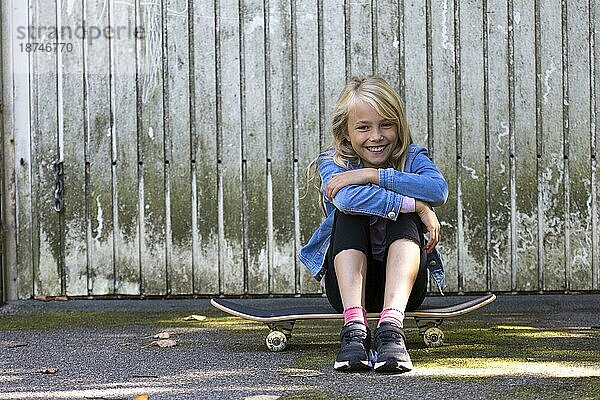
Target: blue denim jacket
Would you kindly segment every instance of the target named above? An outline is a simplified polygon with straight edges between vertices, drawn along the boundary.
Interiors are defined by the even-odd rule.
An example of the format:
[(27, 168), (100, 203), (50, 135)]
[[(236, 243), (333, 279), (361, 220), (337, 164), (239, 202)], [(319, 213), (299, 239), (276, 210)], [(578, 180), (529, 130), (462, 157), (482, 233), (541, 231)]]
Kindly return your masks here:
[[(375, 223), (378, 217), (396, 220), (405, 196), (412, 197), (428, 203), (433, 206), (443, 205), (447, 201), (448, 193), (447, 184), (442, 175), (435, 165), (429, 158), (427, 149), (413, 144), (409, 146), (407, 160), (403, 172), (390, 168), (379, 168), (379, 185), (349, 185), (339, 190), (331, 203), (326, 197), (324, 190), (333, 174), (348, 170), (334, 163), (332, 157), (333, 149), (320, 154), (317, 160), (317, 164), (322, 183), (323, 199), (326, 217), (307, 243), (299, 252), (299, 259), (319, 282), (326, 272), (324, 262), (329, 245), (333, 224), (334, 209), (350, 214), (364, 214), (371, 215), (371, 223)], [(440, 291), (444, 288), (444, 275), (443, 268), (439, 254), (435, 251), (428, 256), (427, 264), (432, 275), (438, 284)], [(348, 169), (360, 169), (363, 165), (348, 165)]]

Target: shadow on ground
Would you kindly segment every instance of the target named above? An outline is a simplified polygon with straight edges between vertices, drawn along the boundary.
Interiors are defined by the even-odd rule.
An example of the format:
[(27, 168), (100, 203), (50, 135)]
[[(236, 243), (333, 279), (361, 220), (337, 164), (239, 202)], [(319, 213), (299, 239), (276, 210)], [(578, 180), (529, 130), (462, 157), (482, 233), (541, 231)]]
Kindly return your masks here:
[[(281, 353), (269, 353), (263, 342), (268, 330), (262, 325), (227, 316), (211, 308), (206, 300), (156, 300), (76, 301), (43, 303), (30, 301), (12, 303), (0, 309), (0, 399), (130, 399), (145, 392), (153, 399), (338, 399), (389, 398), (548, 399), (600, 399), (600, 295), (542, 296), (499, 296), (497, 301), (479, 312), (443, 322), (446, 341), (444, 347), (431, 349), (424, 346), (412, 321), (408, 322), (408, 345), (416, 370), (402, 375), (383, 375), (375, 373), (337, 373), (331, 368), (338, 346), (340, 322), (323, 320), (298, 322), (287, 350)], [(322, 303), (324, 299), (264, 299), (248, 301), (257, 307), (274, 308)], [(168, 332), (176, 346), (163, 348), (156, 346), (155, 334)], [(428, 298), (430, 305), (458, 302), (465, 298)], [(184, 321), (192, 313), (208, 317), (203, 321)]]

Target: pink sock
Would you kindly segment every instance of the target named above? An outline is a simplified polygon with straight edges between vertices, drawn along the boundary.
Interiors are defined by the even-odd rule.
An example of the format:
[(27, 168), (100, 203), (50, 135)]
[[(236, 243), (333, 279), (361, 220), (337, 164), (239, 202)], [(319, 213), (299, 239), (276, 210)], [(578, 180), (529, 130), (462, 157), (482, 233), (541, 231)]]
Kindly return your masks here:
[(365, 309), (361, 306), (353, 306), (345, 309), (343, 314), (344, 316), (344, 326), (348, 323), (353, 321), (357, 321), (367, 325), (366, 313)]
[(391, 322), (402, 328), (403, 326), (404, 312), (394, 308), (390, 308), (383, 309), (380, 315), (380, 319), (377, 326), (378, 327), (384, 322)]

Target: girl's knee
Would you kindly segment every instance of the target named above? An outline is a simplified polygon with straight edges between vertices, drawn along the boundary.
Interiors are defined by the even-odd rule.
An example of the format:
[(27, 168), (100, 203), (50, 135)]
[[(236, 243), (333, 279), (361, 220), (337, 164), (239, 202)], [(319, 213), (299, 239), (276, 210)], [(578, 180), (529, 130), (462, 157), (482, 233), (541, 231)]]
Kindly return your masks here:
[(415, 246), (416, 250), (421, 248), (421, 244), (419, 240), (418, 239), (413, 237), (405, 236), (406, 237), (401, 237), (397, 238), (390, 242), (389, 246), (392, 247), (400, 247), (402, 248), (411, 247)]
[(348, 248), (338, 251), (334, 256), (334, 261), (345, 260), (361, 260), (366, 261), (367, 257), (366, 249), (352, 248)]

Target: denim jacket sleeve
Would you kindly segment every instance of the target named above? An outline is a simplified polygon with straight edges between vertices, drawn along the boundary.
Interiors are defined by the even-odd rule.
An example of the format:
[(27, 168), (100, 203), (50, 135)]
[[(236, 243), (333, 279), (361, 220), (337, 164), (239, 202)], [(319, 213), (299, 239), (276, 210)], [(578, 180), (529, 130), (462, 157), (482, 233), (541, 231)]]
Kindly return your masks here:
[(439, 206), (445, 203), (448, 197), (448, 187), (446, 182), (441, 173), (435, 165), (429, 158), (427, 149), (417, 146), (411, 146), (413, 150), (416, 154), (408, 160), (404, 172), (396, 170), (392, 168), (379, 169), (379, 182), (380, 186), (388, 190), (426, 202), (433, 206)]
[[(360, 214), (377, 216), (393, 220), (397, 219), (404, 197), (402, 194), (386, 189), (380, 186), (368, 184), (370, 185), (348, 185), (339, 190), (332, 202), (336, 209), (348, 214)], [(337, 165), (328, 153), (324, 153), (319, 156), (318, 163), (318, 167), (321, 178), (323, 194), (326, 208), (329, 202), (325, 195), (325, 188), (333, 174), (346, 171), (347, 170)]]

